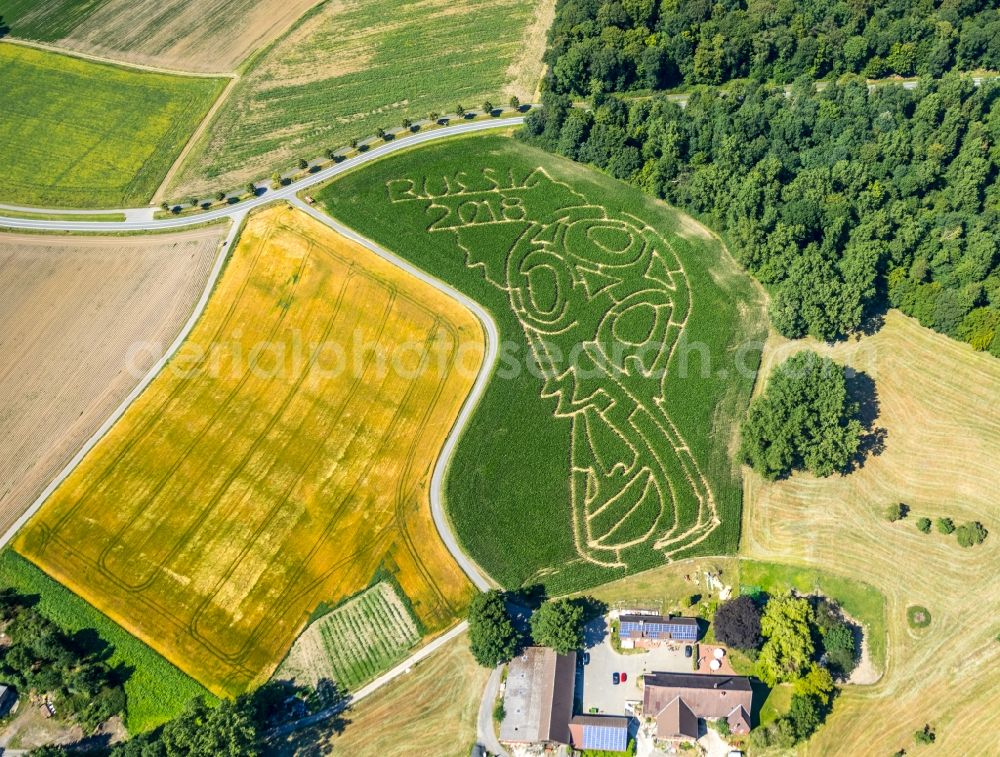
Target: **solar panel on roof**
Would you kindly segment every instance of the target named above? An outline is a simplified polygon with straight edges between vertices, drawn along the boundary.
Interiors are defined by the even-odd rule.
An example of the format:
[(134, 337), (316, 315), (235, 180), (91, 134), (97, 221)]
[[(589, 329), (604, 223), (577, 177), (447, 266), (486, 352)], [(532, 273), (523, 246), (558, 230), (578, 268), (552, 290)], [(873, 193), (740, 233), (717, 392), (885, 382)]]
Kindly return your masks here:
[(670, 623), (623, 621), (620, 628), (620, 634), (627, 634), (635, 632), (653, 635), (669, 634), (674, 637), (689, 638), (697, 638), (697, 625), (679, 624)]
[(627, 747), (627, 729), (618, 727), (589, 725), (585, 725), (583, 729), (583, 741), (582, 748), (587, 749), (599, 750), (620, 751), (624, 752)]

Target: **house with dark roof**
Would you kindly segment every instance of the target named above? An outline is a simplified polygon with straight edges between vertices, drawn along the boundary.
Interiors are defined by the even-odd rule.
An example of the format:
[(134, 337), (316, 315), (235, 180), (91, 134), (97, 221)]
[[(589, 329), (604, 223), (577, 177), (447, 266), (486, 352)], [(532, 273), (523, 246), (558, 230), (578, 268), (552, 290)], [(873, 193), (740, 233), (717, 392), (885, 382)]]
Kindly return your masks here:
[(541, 647), (529, 647), (509, 663), (504, 695), (504, 707), (505, 715), (500, 727), (500, 740), (510, 743), (565, 745), (570, 743), (570, 722), (573, 710), (576, 666), (576, 652), (560, 655), (550, 649)]
[(599, 750), (623, 752), (627, 749), (629, 737), (629, 718), (621, 716), (595, 715), (579, 715), (572, 718), (569, 724), (571, 746), (579, 750)]
[(655, 719), (657, 737), (663, 739), (697, 739), (699, 735), (699, 719), (726, 719), (733, 734), (746, 734), (750, 731), (753, 693), (749, 678), (741, 676), (654, 672), (644, 678), (643, 710), (644, 716)]
[(666, 642), (674, 641), (685, 643), (693, 643), (698, 640), (699, 632), (698, 623), (696, 618), (638, 614), (624, 614), (619, 617), (619, 638), (623, 648), (645, 648), (658, 646)]

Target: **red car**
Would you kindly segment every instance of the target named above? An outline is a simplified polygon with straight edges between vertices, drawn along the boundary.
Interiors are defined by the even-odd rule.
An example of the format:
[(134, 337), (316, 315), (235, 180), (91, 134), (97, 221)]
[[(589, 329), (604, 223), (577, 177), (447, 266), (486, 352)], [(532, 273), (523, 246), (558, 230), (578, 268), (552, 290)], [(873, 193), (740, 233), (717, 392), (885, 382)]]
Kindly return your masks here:
[(626, 682), (628, 680), (627, 678), (627, 674), (628, 673), (622, 672), (620, 676), (620, 679), (622, 683)]

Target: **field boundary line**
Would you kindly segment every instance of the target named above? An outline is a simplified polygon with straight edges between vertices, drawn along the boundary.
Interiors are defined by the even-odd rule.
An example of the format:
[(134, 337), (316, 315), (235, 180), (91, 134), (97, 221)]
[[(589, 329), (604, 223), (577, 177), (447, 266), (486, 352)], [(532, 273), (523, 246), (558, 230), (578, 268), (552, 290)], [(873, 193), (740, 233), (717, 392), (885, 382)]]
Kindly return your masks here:
[[(473, 121), (416, 133), (395, 139), (367, 150), (353, 157), (306, 176), (279, 189), (267, 189), (257, 196), (232, 205), (196, 214), (174, 218), (149, 218), (119, 222), (77, 221), (55, 221), (4, 217), (0, 207), (0, 228), (12, 230), (38, 230), (50, 232), (98, 232), (153, 231), (177, 229), (206, 224), (223, 219), (238, 219), (247, 212), (277, 200), (291, 201), (297, 193), (324, 183), (371, 162), (379, 160), (401, 150), (408, 150), (428, 142), (521, 125), (525, 121), (522, 115), (484, 121)], [(143, 213), (152, 211), (151, 207), (125, 209), (105, 208), (89, 210), (92, 213), (127, 212)], [(59, 209), (29, 207), (24, 209), (35, 213), (57, 215), (63, 212)], [(399, 258), (392, 261), (399, 266)]]
[(264, 743), (273, 739), (316, 724), (340, 714), (350, 706), (364, 699), (395, 679), (409, 672), (412, 666), (430, 656), (458, 637), (468, 629), (468, 621), (462, 621), (441, 636), (422, 647), (391, 669), (364, 686), (347, 696), (345, 700), (317, 713), (275, 729), (265, 736)]
[(131, 405), (154, 380), (184, 342), (202, 315), (224, 267), (233, 243), (243, 227), (243, 214), (234, 214), (230, 230), (220, 245), (218, 253), (202, 293), (187, 321), (163, 355), (117, 407), (109, 418), (94, 432), (60, 472), (43, 490), (32, 504), (6, 531), (0, 539), (0, 549), (6, 546), (25, 523), (38, 512), (50, 495), (55, 491), (120, 419)]
[(168, 186), (194, 148), (196, 144), (207, 130), (222, 106), (226, 102), (240, 80), (239, 73), (232, 75), (228, 84), (220, 93), (197, 127), (192, 133), (181, 151), (173, 162), (149, 201), (148, 205), (157, 205), (164, 200)]
[(351, 240), (363, 246), (383, 259), (427, 284), (469, 309), (481, 323), (486, 341), (484, 356), (478, 374), (442, 447), (434, 466), (429, 494), (433, 519), (439, 535), (454, 559), (478, 590), (485, 591), (496, 585), (460, 547), (444, 510), (443, 500), (444, 478), (458, 443), (492, 376), (498, 356), (499, 330), (491, 315), (478, 303), (449, 285), (382, 247), (328, 215), (322, 213), (294, 195), (290, 198), (292, 205)]
[(97, 63), (165, 75), (199, 78), (220, 79), (238, 77), (236, 73), (215, 73), (193, 72), (128, 62), (62, 47), (46, 43), (7, 36), (0, 38), (0, 42), (13, 44)]

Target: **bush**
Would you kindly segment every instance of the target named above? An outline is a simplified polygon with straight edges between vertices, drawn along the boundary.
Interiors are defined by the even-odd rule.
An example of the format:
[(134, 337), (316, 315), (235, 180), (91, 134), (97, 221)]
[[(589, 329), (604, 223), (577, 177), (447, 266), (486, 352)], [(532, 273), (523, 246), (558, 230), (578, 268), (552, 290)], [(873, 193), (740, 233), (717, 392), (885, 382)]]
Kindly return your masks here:
[(955, 530), (955, 526), (953, 520), (947, 517), (940, 517), (935, 520), (936, 527), (939, 533), (947, 535), (953, 533)]
[(905, 518), (908, 513), (908, 507), (901, 503), (895, 503), (887, 506), (884, 514), (886, 519), (891, 522), (895, 522)]
[(933, 743), (936, 738), (936, 734), (930, 724), (925, 724), (922, 729), (915, 731), (914, 736), (916, 743), (925, 745)]
[(860, 447), (863, 429), (858, 417), (859, 405), (849, 400), (844, 369), (829, 359), (810, 351), (803, 351), (788, 359), (774, 371), (763, 394), (752, 401), (747, 417), (741, 427), (741, 455), (745, 462), (767, 479), (773, 480), (797, 470), (805, 469), (818, 476), (828, 476), (839, 471), (845, 471)]
[(297, 166), (300, 170), (304, 170), (308, 168), (308, 161), (304, 159), (300, 158), (297, 162)]
[(222, 191), (219, 191), (215, 193), (215, 197), (216, 201), (222, 202), (226, 197), (226, 193)]
[(498, 723), (502, 723), (506, 716), (503, 700), (501, 699), (495, 703), (493, 711), (493, 719)]
[(966, 548), (978, 545), (984, 541), (988, 535), (988, 531), (978, 522), (970, 522), (956, 528), (956, 535), (959, 545)]
[(932, 523), (930, 519), (926, 517), (922, 517), (917, 520), (915, 524), (917, 529), (923, 533), (927, 534), (931, 532)]
[(521, 102), (517, 96), (512, 96), (509, 101), (509, 105), (511, 109), (516, 111), (520, 109)]
[(914, 605), (907, 608), (907, 617), (909, 625), (913, 628), (924, 628), (930, 625), (931, 621), (931, 614), (926, 607)]
[(750, 650), (757, 649), (760, 645), (762, 640), (761, 635), (760, 612), (755, 602), (748, 596), (743, 595), (727, 601), (720, 606), (715, 613), (713, 620), (713, 627), (716, 639), (722, 643), (743, 650)]

